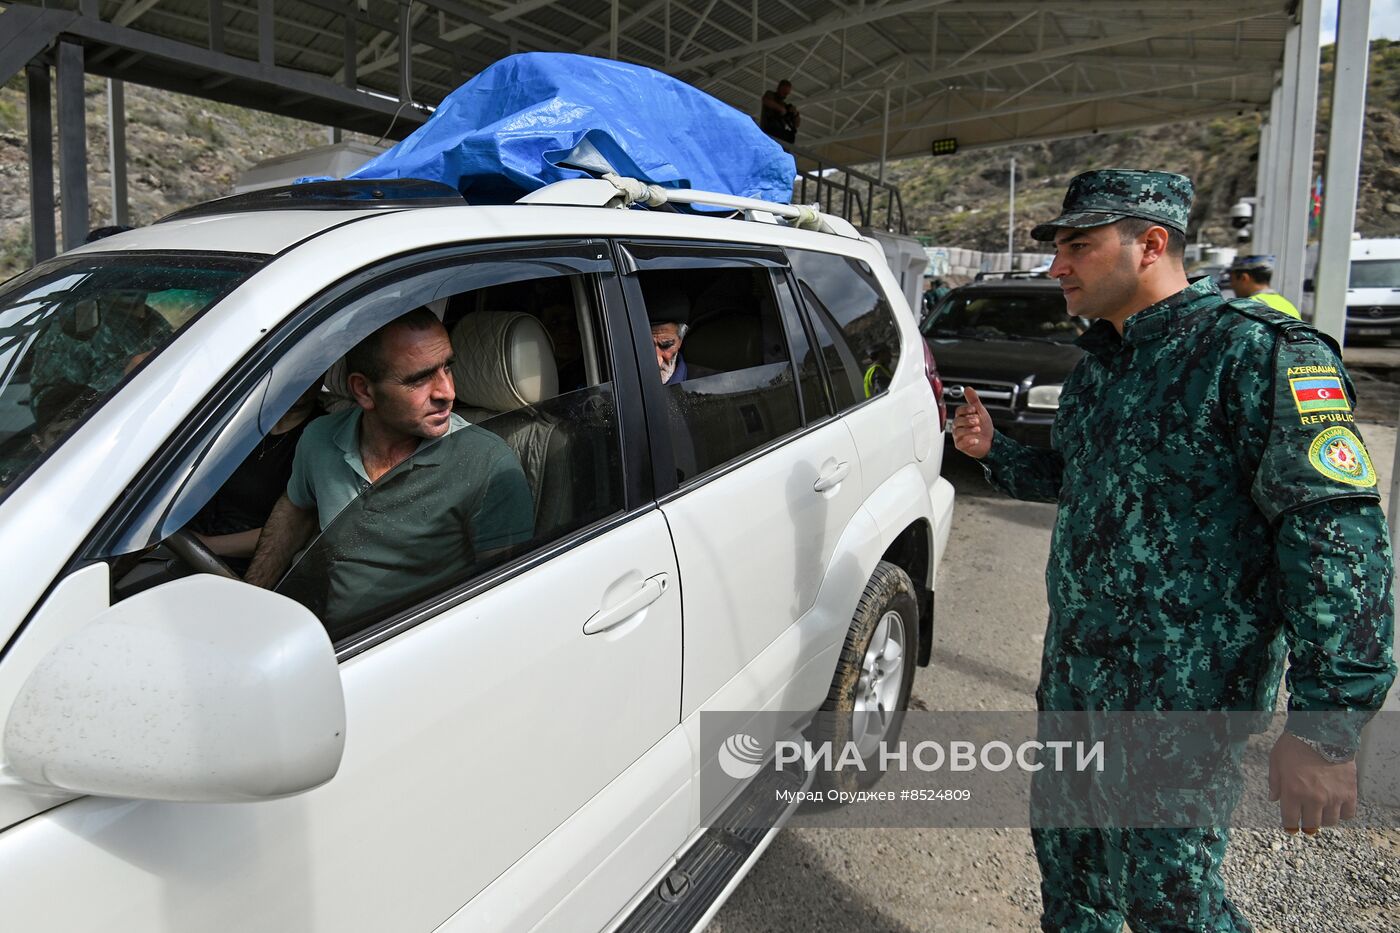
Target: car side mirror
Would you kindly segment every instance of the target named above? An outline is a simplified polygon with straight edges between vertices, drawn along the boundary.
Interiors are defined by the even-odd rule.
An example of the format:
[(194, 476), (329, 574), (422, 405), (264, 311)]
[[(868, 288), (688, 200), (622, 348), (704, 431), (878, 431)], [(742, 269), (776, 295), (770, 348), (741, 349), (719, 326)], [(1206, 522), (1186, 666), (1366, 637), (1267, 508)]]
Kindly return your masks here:
[(111, 607), (48, 652), (23, 684), (10, 711), (3, 735), (4, 759), (10, 773), (29, 784), (83, 794), (164, 801), (235, 802), (277, 798), (302, 792), (329, 781), (338, 770), (344, 748), (345, 704), (335, 653), (323, 626), (310, 611), (286, 597), (240, 582), (198, 573), (145, 591)]

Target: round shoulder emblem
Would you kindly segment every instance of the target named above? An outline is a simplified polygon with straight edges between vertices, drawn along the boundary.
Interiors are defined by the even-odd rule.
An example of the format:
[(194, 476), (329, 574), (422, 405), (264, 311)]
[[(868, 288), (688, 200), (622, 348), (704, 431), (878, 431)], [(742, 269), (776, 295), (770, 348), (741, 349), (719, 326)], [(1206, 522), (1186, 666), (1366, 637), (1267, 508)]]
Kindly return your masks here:
[(1347, 484), (1360, 487), (1372, 487), (1376, 485), (1376, 476), (1371, 461), (1360, 439), (1346, 427), (1335, 426), (1322, 431), (1311, 443), (1308, 458), (1313, 467), (1328, 478)]

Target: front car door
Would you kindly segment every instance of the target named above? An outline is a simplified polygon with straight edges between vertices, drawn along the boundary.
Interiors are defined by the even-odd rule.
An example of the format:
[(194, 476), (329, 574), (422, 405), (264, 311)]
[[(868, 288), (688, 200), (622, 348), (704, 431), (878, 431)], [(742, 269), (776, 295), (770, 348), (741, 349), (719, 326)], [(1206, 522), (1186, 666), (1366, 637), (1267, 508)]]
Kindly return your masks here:
[[(539, 399), (509, 410), (478, 380), (472, 420), (520, 460), (535, 506), (530, 532), (484, 559), (469, 553), (446, 573), (439, 553), (405, 553), (386, 584), (331, 603), (355, 611), (323, 620), (335, 638), (348, 712), (344, 760), (332, 782), (294, 798), (250, 804), (186, 804), (81, 798), (34, 817), (0, 834), (1, 912), (18, 927), (69, 931), (127, 929), (433, 930), (441, 926), (521, 930), (563, 922), (550, 908), (568, 903), (579, 928), (604, 924), (658, 866), (618, 857), (623, 842), (669, 853), (682, 843), (683, 825), (656, 816), (684, 792), (689, 752), (676, 730), (680, 701), (680, 578), (665, 520), (652, 501), (635, 363), (626, 326), (602, 295), (616, 289), (605, 247), (579, 242), (439, 252), (362, 273), (293, 315), (207, 397), (138, 482), (136, 504), (103, 527), (77, 568), (57, 585), (29, 624), (33, 634), (57, 613), (127, 595), (132, 555), (159, 556), (152, 548), (192, 519), (297, 397), (364, 335), (415, 306), (435, 307), (455, 329), (470, 315), (487, 314), (496, 330), (547, 318), (542, 296), (571, 296), (580, 345), (598, 353), (574, 373), (578, 386), (555, 383)], [(301, 560), (354, 560), (356, 541), (391, 539), (369, 523), (405, 519), (373, 509), (364, 495), (327, 526)], [(392, 492), (394, 479), (442, 475), (444, 485), (471, 485), (472, 450), (450, 459), (439, 445), (425, 449), (370, 490)], [(311, 605), (293, 569), (281, 589)], [(434, 458), (456, 472), (418, 469)], [(160, 578), (145, 560), (143, 587)], [(113, 443), (132, 427), (114, 424)], [(611, 352), (620, 335), (628, 352)]]

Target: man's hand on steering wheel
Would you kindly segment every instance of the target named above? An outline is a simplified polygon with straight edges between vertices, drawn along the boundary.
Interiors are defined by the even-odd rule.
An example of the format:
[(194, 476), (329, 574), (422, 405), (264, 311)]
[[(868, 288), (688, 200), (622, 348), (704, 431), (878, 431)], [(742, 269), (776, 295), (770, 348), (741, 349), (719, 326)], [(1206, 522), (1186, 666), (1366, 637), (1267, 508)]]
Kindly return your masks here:
[(227, 563), (193, 532), (182, 529), (169, 536), (164, 542), (182, 563), (197, 573), (208, 573), (234, 580), (243, 579), (231, 569)]

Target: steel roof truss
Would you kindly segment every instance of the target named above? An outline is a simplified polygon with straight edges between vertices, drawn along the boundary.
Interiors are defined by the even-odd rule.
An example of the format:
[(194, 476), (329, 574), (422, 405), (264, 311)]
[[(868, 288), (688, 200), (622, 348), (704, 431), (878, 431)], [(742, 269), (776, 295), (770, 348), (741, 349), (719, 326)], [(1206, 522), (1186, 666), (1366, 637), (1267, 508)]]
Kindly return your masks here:
[[(989, 109), (984, 106), (970, 105), (970, 112), (960, 117), (901, 124), (901, 130), (913, 130), (967, 122), (979, 119), (1013, 115), (1040, 111), (1050, 108), (1093, 103), (1101, 101), (1142, 100), (1173, 101), (1198, 105), (1201, 100), (1152, 97), (1138, 90), (1120, 90), (1116, 89), (1087, 95), (1082, 94), (1051, 98), (1045, 97), (1014, 107), (996, 106)], [(846, 134), (839, 134), (812, 142), (808, 145), (820, 145), (846, 141), (868, 135), (872, 130), (872, 124), (867, 124), (859, 130)], [(1202, 82), (1187, 81), (1153, 88), (1153, 92), (1192, 87)], [(1223, 107), (1233, 104), (1246, 108), (1255, 106), (1252, 102), (1215, 100), (1209, 102)], [(1223, 79), (1218, 77), (1209, 80), (1214, 81)]]

